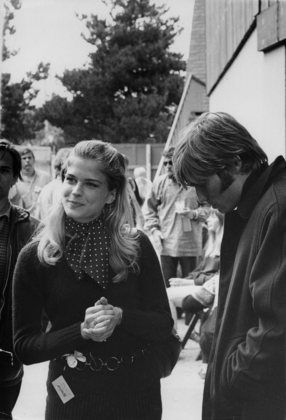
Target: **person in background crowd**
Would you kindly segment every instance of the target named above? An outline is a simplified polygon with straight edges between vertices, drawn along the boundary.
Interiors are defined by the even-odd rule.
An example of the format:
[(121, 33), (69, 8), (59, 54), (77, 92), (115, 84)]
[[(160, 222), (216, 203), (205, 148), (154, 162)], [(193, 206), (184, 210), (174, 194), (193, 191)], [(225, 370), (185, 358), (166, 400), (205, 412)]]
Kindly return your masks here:
[(213, 339), (215, 327), (217, 310), (219, 278), (219, 273), (214, 275), (201, 286), (195, 286), (192, 292), (183, 299), (182, 304), (182, 309), (185, 314), (185, 318), (191, 319), (194, 314), (201, 313), (200, 320), (201, 321), (198, 339), (201, 348), (202, 364), (199, 374), (202, 379), (205, 379), (207, 367)]
[(52, 207), (56, 203), (60, 200), (61, 196), (61, 190), (62, 186), (61, 173), (62, 168), (70, 152), (70, 149), (63, 148), (58, 151), (53, 164), (54, 168), (55, 178), (43, 187), (39, 195), (35, 215), (39, 220), (45, 220), (49, 214)]
[(135, 180), (131, 177), (128, 177), (127, 182), (128, 180), (128, 186), (127, 186), (130, 204), (131, 205), (133, 220), (133, 225), (137, 228), (141, 230), (143, 230), (144, 224), (144, 219), (141, 207), (142, 203), (141, 199), (138, 195), (138, 190), (136, 186)]
[[(132, 176), (127, 176), (127, 191), (132, 213), (132, 221), (131, 219), (132, 226), (137, 228), (141, 230), (143, 230), (144, 223), (144, 219), (143, 214), (141, 208), (141, 206), (138, 201), (138, 196), (136, 197), (135, 193), (136, 189), (136, 185), (134, 180)], [(129, 161), (128, 157), (124, 154), (123, 156), (125, 160), (126, 169), (126, 173), (128, 173), (128, 169)]]
[(134, 178), (138, 191), (138, 196), (140, 197), (141, 201), (141, 208), (147, 196), (151, 190), (152, 186), (152, 182), (146, 177), (146, 171), (144, 167), (135, 167), (133, 171), (133, 174)]
[(194, 188), (189, 188), (185, 190), (177, 183), (174, 176), (172, 159), (174, 148), (171, 148), (163, 152), (164, 162), (165, 174), (160, 176), (154, 182), (150, 193), (146, 200), (146, 206), (143, 210), (145, 221), (144, 229), (149, 233), (161, 260), (161, 264), (166, 286), (169, 287), (169, 279), (177, 276), (178, 265), (180, 264), (182, 276), (185, 277), (196, 267), (198, 257), (202, 256), (202, 222), (206, 220), (208, 209), (203, 208), (198, 206), (197, 196)]
[(14, 354), (13, 347), (12, 322), (12, 278), (17, 257), (22, 247), (28, 242), (36, 228), (38, 222), (30, 217), (27, 211), (10, 204), (8, 196), (10, 190), (20, 176), (21, 166), (21, 158), (19, 154), (12, 144), (6, 140), (1, 139), (0, 142), (0, 419), (12, 419), (12, 411), (16, 403), (20, 390), (23, 373), (22, 365)]
[(286, 163), (281, 155), (270, 166), (265, 153), (244, 126), (227, 113), (221, 112), (209, 112), (203, 114), (188, 126), (174, 154), (174, 165), (176, 177), (182, 185), (195, 187), (199, 198), (225, 214), (224, 231), (221, 249), (221, 262), (216, 329), (206, 377), (203, 404), (203, 420), (235, 419), (252, 420), (285, 419), (285, 357), (286, 291)]
[(30, 215), (35, 216), (37, 207), (38, 197), (42, 189), (51, 179), (50, 175), (43, 171), (37, 170), (35, 168), (35, 157), (33, 151), (28, 147), (24, 147), (19, 150), (21, 156), (22, 164), (21, 179), (19, 179), (15, 186), (14, 196), (10, 200), (15, 204), (20, 206), (29, 211)]
[[(160, 369), (160, 360), (154, 356), (155, 347), (171, 335), (173, 325), (161, 271), (155, 252), (146, 235), (128, 226), (125, 221), (132, 218), (128, 200), (125, 157), (109, 144), (95, 140), (79, 142), (70, 153), (63, 174), (62, 199), (60, 205), (54, 207), (42, 230), (34, 241), (23, 249), (18, 260), (14, 278), (14, 335), (15, 351), (24, 363), (29, 364), (50, 360), (47, 390), (46, 420), (80, 419), (161, 420)], [(41, 333), (41, 314), (44, 308), (52, 327), (48, 333)]]
[[(177, 308), (182, 308), (183, 299), (189, 294), (194, 295), (200, 290), (200, 296), (204, 291), (207, 299), (207, 296), (213, 301), (213, 293), (209, 296), (208, 289), (202, 288), (203, 285), (209, 281), (215, 275), (219, 272), (220, 260), (220, 249), (223, 231), (223, 215), (215, 210), (211, 210), (209, 215), (206, 221), (207, 225), (207, 235), (208, 237), (204, 248), (203, 257), (201, 261), (192, 273), (191, 271), (186, 278), (171, 278), (169, 281), (171, 286), (167, 291), (169, 301), (172, 315), (176, 329), (177, 323)], [(213, 288), (211, 281), (209, 285)]]

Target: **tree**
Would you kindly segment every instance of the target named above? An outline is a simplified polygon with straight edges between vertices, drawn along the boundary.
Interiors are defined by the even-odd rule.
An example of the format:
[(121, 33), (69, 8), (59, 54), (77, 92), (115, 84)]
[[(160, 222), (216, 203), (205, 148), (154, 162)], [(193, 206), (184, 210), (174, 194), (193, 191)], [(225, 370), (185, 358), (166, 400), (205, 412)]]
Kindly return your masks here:
[(15, 33), (15, 28), (13, 24), (14, 14), (14, 10), (20, 8), (21, 4), (20, 0), (11, 0), (9, 1), (7, 0), (3, 2), (4, 15), (3, 30), (1, 36), (2, 37), (3, 35), (3, 39), (1, 39), (2, 45), (2, 61), (6, 60), (7, 59), (12, 55), (13, 55), (17, 52), (14, 51), (9, 51), (6, 45), (5, 40), (7, 33), (11, 35)]
[(10, 83), (10, 74), (2, 74), (2, 118), (1, 135), (6, 138), (18, 144), (25, 140), (34, 138), (36, 129), (41, 129), (42, 125), (35, 116), (35, 107), (32, 103), (33, 99), (37, 96), (38, 90), (34, 88), (34, 82), (48, 77), (49, 64), (40, 63), (36, 71), (27, 73), (25, 78), (23, 78), (19, 83)]
[[(47, 78), (49, 71), (49, 64), (40, 63), (36, 71), (27, 73), (25, 77), (18, 83), (11, 83), (11, 75), (7, 73), (2, 74), (1, 81), (1, 126), (0, 135), (16, 143), (20, 143), (25, 140), (33, 138), (35, 130), (40, 128), (42, 125), (35, 116), (35, 106), (31, 104), (39, 92), (34, 86), (34, 82)], [(17, 52), (8, 50), (5, 40), (7, 35), (12, 35), (16, 32), (13, 23), (14, 15), (13, 10), (20, 7), (20, 0), (11, 0), (4, 3), (5, 17), (4, 15), (3, 38), (3, 42), (2, 61), (8, 59), (13, 55)]]
[[(95, 50), (90, 56), (90, 65), (85, 69), (66, 71), (60, 79), (69, 92), (74, 96), (71, 102), (55, 97), (44, 105), (39, 114), (41, 119), (47, 119), (53, 124), (63, 128), (68, 138), (76, 141), (82, 138), (96, 138), (113, 142), (143, 142), (150, 141), (165, 142), (173, 119), (176, 106), (179, 102), (184, 84), (182, 75), (185, 65), (181, 55), (170, 51), (170, 47), (179, 31), (175, 29), (179, 18), (165, 18), (168, 9), (150, 4), (150, 0), (105, 0), (110, 7), (110, 21), (100, 19), (95, 15), (80, 17), (85, 24), (87, 32), (84, 39), (94, 46)], [(52, 108), (60, 106), (61, 112), (56, 115)]]

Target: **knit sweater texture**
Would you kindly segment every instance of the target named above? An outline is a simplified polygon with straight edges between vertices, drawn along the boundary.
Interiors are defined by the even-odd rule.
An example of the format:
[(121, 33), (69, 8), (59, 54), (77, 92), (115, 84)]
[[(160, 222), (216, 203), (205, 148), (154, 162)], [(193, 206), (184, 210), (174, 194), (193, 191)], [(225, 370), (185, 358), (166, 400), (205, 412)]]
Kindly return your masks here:
[[(136, 359), (132, 365), (122, 366), (112, 372), (104, 368), (98, 371), (92, 369), (88, 363), (79, 362), (76, 368), (69, 367), (63, 355), (74, 354), (75, 350), (88, 357), (105, 360), (110, 357), (125, 358), (129, 360), (130, 355), (139, 354), (141, 349), (151, 348), (154, 343), (163, 341), (171, 334), (172, 322), (165, 288), (159, 264), (155, 253), (146, 235), (140, 232), (139, 237), (140, 250), (138, 261), (139, 273), (130, 271), (127, 280), (116, 283), (112, 282), (113, 274), (111, 268), (109, 273), (110, 281), (109, 286), (104, 290), (87, 275), (79, 281), (64, 259), (60, 261), (54, 266), (48, 266), (40, 263), (37, 256), (37, 243), (28, 244), (20, 253), (14, 276), (14, 308), (13, 312), (15, 352), (26, 365), (50, 360), (49, 374), (47, 383), (48, 393), (48, 411), (52, 412), (56, 404), (67, 410), (68, 406), (78, 407), (77, 402), (91, 400), (88, 410), (90, 418), (105, 406), (110, 409), (112, 402), (116, 405), (120, 401), (125, 401), (128, 406), (134, 400), (133, 409), (136, 400), (135, 396), (158, 387), (160, 376), (152, 353)], [(81, 338), (80, 325), (84, 318), (86, 309), (92, 306), (102, 296), (106, 297), (109, 303), (123, 309), (123, 316), (120, 325), (116, 327), (111, 337), (105, 342), (96, 342)], [(51, 383), (60, 375), (64, 377), (75, 396), (69, 403), (62, 404)], [(41, 315), (44, 309), (52, 325), (48, 333), (41, 332)], [(64, 412), (68, 419), (77, 418), (74, 409), (69, 413)], [(61, 412), (48, 418), (64, 418)], [(111, 403), (106, 405), (107, 400)]]

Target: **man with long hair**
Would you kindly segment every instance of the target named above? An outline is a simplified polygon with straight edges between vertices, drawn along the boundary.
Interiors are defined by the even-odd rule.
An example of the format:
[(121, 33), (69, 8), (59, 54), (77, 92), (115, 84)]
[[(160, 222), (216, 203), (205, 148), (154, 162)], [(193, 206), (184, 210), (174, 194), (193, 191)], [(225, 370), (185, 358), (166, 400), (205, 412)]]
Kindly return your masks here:
[(224, 233), (221, 250), (221, 267), (219, 285), (219, 297), (216, 328), (206, 378), (203, 405), (203, 419), (222, 420), (238, 419), (248, 420), (285, 419), (285, 334), (286, 312), (286, 178), (285, 159), (280, 155), (270, 166), (266, 155), (256, 141), (244, 127), (231, 116), (223, 112), (208, 113), (202, 115), (187, 127), (181, 142), (176, 148), (173, 159), (176, 178), (185, 186), (195, 186), (199, 200), (206, 200), (215, 208), (225, 213)]

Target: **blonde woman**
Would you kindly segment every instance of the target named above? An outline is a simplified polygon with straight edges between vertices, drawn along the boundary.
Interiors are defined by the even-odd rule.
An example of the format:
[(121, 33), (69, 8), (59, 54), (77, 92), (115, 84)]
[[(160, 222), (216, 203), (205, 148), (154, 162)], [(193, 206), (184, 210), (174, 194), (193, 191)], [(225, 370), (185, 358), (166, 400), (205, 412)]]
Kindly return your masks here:
[[(14, 281), (14, 333), (15, 351), (25, 365), (50, 360), (47, 390), (46, 420), (111, 419), (131, 420), (138, 419), (161, 419), (160, 370), (153, 351), (157, 343), (163, 342), (170, 334), (173, 324), (158, 260), (150, 242), (144, 234), (130, 229), (126, 223), (130, 213), (127, 194), (124, 157), (108, 143), (94, 140), (78, 142), (69, 156), (63, 176), (62, 197), (61, 202), (51, 213), (46, 225), (33, 242), (23, 249), (18, 261)], [(51, 323), (50, 332), (41, 332), (41, 315), (44, 309)]]

